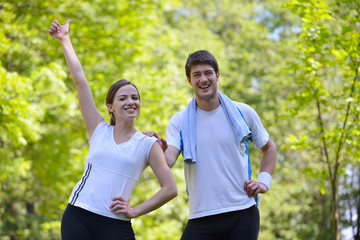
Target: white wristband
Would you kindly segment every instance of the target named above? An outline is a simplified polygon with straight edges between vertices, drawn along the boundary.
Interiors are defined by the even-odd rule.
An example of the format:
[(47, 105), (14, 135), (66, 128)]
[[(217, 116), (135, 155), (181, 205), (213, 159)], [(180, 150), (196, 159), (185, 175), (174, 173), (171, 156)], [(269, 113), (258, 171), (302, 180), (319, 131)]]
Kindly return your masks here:
[(265, 172), (260, 172), (258, 178), (257, 182), (260, 182), (264, 184), (268, 189), (269, 190), (272, 180), (272, 176), (269, 173)]

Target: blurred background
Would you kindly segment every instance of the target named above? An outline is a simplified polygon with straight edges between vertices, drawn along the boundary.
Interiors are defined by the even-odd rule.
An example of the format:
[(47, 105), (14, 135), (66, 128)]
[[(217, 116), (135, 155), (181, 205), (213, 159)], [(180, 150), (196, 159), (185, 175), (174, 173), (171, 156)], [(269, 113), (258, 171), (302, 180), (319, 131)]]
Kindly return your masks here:
[[(137, 130), (145, 131), (154, 130), (164, 137), (168, 121), (174, 113), (185, 108), (192, 97), (192, 90), (186, 79), (184, 67), (188, 54), (201, 49), (208, 49), (217, 58), (220, 68), (219, 89), (236, 101), (247, 103), (257, 111), (276, 145), (278, 157), (270, 191), (260, 197), (261, 226), (259, 240), (336, 239), (359, 240), (360, 184), (360, 81), (359, 77), (360, 33), (360, 0), (186, 0), (91, 0), (0, 0), (0, 236), (0, 240), (47, 239), (60, 239), (60, 225), (62, 214), (73, 187), (82, 175), (88, 147), (88, 138), (79, 109), (75, 88), (66, 64), (59, 41), (50, 37), (47, 31), (52, 21), (56, 19), (62, 24), (71, 19), (70, 36), (91, 87), (98, 108), (105, 118), (109, 119), (105, 104), (106, 92), (112, 83), (122, 78), (128, 79), (138, 86), (142, 101), (141, 112), (136, 123)], [(183, 165), (181, 157), (172, 170), (178, 184), (179, 196), (151, 214), (131, 220), (138, 240), (180, 239), (188, 214), (188, 201), (183, 173)], [(142, 176), (131, 198), (131, 204), (141, 203), (158, 189), (158, 183), (149, 167)], [(256, 180), (260, 159), (260, 151), (249, 144), (254, 177)]]

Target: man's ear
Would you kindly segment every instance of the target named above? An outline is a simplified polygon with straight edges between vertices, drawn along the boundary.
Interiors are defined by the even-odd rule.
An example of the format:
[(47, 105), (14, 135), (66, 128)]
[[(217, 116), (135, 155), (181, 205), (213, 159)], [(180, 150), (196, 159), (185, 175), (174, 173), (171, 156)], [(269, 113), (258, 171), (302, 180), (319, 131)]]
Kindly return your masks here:
[(187, 79), (187, 80), (190, 85), (191, 85), (191, 80), (188, 76)]

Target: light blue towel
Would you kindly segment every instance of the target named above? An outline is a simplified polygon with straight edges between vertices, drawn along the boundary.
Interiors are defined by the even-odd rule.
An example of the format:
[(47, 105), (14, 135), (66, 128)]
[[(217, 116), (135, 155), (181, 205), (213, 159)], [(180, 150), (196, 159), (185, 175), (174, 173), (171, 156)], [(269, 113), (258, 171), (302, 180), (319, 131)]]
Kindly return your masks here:
[[(190, 102), (188, 106), (185, 111), (184, 116), (182, 128), (181, 133), (182, 148), (182, 152), (185, 163), (192, 164), (196, 163), (196, 107), (197, 109), (196, 103), (195, 96)], [(224, 94), (218, 91), (220, 102), (224, 110), (226, 116), (229, 121), (238, 142), (243, 143), (247, 138), (251, 137), (251, 132), (244, 120), (242, 116), (240, 111), (230, 98), (229, 98)]]

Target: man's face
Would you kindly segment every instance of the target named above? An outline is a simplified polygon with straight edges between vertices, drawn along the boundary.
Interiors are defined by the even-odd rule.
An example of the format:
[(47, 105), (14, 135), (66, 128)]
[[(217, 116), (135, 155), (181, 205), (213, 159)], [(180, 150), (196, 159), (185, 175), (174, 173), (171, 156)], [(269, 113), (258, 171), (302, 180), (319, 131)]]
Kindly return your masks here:
[(219, 79), (219, 73), (216, 74), (212, 66), (208, 65), (204, 64), (206, 65), (197, 65), (192, 67), (190, 73), (190, 78), (188, 78), (188, 82), (192, 87), (196, 96), (200, 99), (203, 100), (208, 100), (214, 97), (217, 91), (217, 83)]

